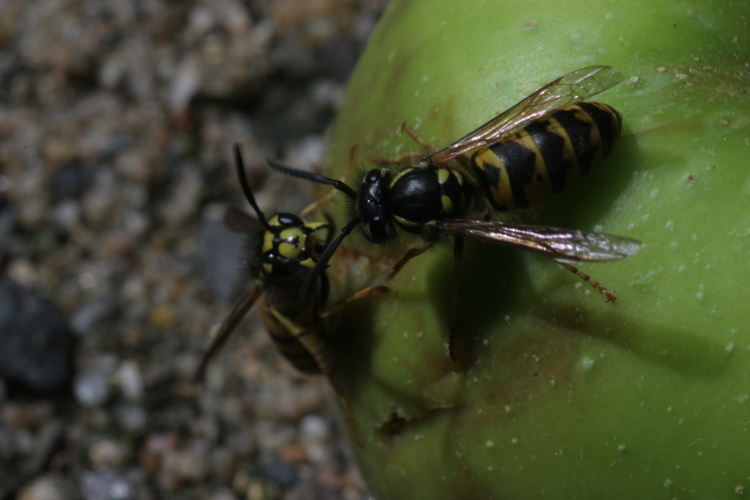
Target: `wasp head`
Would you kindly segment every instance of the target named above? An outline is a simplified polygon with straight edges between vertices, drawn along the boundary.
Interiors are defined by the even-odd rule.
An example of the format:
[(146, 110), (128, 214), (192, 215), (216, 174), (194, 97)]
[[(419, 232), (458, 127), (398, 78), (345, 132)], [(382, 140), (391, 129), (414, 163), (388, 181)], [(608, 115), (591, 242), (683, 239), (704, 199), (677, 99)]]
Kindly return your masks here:
[(262, 272), (267, 276), (276, 279), (283, 279), (297, 275), (300, 271), (312, 269), (325, 248), (327, 239), (321, 238), (318, 232), (330, 229), (330, 224), (322, 222), (314, 223), (304, 223), (297, 215), (282, 213), (273, 216), (268, 221), (268, 227), (265, 232), (261, 254)]
[(359, 191), (356, 203), (356, 216), (361, 222), (364, 234), (368, 241), (378, 244), (396, 238), (396, 230), (392, 216), (387, 205), (389, 185), (390, 181), (387, 170), (373, 169), (365, 174)]

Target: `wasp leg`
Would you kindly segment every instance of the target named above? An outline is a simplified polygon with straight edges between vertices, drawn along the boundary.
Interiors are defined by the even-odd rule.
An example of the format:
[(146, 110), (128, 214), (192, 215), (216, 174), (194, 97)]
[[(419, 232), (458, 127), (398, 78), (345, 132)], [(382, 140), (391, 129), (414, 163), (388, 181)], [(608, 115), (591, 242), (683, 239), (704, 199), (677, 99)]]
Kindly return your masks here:
[[(421, 162), (425, 157), (424, 151), (405, 153), (392, 158), (371, 157), (371, 161), (375, 164), (379, 166), (395, 165), (412, 164)], [(412, 128), (405, 122), (401, 126), (402, 131), (408, 135), (425, 149), (429, 152), (438, 151), (438, 145), (428, 141), (423, 138)]]
[(421, 152), (413, 152), (409, 153), (405, 153), (392, 158), (382, 158), (371, 155), (370, 160), (377, 166), (400, 165), (406, 165), (416, 163), (422, 160), (425, 155)]
[[(335, 195), (340, 191), (334, 188), (327, 194), (321, 198), (311, 203), (300, 212), (300, 216), (303, 217), (307, 215), (322, 206), (326, 205), (334, 200)], [(344, 173), (340, 180), (344, 183), (351, 173), (356, 159), (356, 146), (351, 146), (349, 153), (349, 159)]]
[(294, 338), (298, 340), (313, 357), (318, 365), (322, 374), (327, 377), (343, 409), (355, 440), (358, 446), (362, 446), (362, 438), (352, 409), (334, 377), (335, 368), (334, 361), (334, 356), (325, 340), (317, 333), (317, 329), (301, 327), (282, 314), (274, 308), (269, 308), (271, 313), (279, 323), (291, 333)]
[(338, 301), (321, 314), (322, 319), (328, 317), (340, 311), (344, 307), (350, 303), (375, 293), (387, 293), (391, 290), (388, 286), (383, 285), (379, 286), (373, 286), (367, 287), (352, 295)]
[(430, 151), (437, 151), (438, 149), (437, 144), (428, 141), (423, 138), (412, 128), (405, 122), (403, 122), (401, 127), (402, 131), (409, 135), (409, 136), (426, 149)]
[(458, 360), (455, 349), (455, 342), (457, 322), (458, 312), (460, 304), (460, 290), (462, 278), (462, 260), (464, 244), (464, 239), (461, 237), (454, 237), (454, 266), (453, 303), (453, 307), (449, 333), (449, 339), (448, 350), (450, 359), (454, 362)]
[(253, 289), (249, 290), (241, 297), (240, 301), (236, 304), (227, 318), (223, 321), (211, 343), (208, 349), (204, 354), (193, 378), (195, 383), (201, 383), (204, 381), (207, 368), (210, 361), (216, 353), (220, 351), (235, 330), (239, 323), (252, 308), (263, 292), (262, 287), (258, 286)]
[(606, 302), (614, 302), (616, 299), (614, 293), (609, 291), (603, 286), (598, 282), (593, 279), (588, 275), (584, 273), (574, 266), (562, 261), (557, 259), (552, 259), (556, 262), (565, 268), (572, 272), (578, 276), (584, 281), (588, 283), (598, 291), (601, 295), (605, 297)]
[(355, 441), (359, 447), (363, 447), (363, 441), (357, 422), (352, 409), (336, 381), (334, 377), (329, 377), (330, 382), (344, 411)]
[(401, 270), (409, 261), (425, 252), (433, 246), (433, 244), (429, 244), (422, 247), (415, 247), (408, 250), (405, 253), (393, 267), (386, 277), (385, 282), (391, 281)]
[[(449, 330), (448, 350), (450, 359), (454, 361), (458, 360), (455, 350), (455, 342), (458, 311), (460, 304), (460, 289), (462, 277), (462, 261), (464, 242), (463, 238), (459, 237), (454, 237), (454, 267), (455, 269), (452, 300), (453, 304), (452, 315)], [(409, 261), (425, 252), (433, 246), (432, 243), (422, 247), (417, 247), (409, 249), (399, 260), (393, 267), (385, 279), (386, 283), (394, 278)]]

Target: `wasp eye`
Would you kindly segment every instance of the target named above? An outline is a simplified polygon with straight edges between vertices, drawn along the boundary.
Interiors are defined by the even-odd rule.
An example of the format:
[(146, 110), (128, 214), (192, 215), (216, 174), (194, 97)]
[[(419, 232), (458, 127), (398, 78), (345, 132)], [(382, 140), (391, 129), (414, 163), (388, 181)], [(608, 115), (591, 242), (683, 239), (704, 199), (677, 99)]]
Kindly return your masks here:
[(357, 216), (362, 221), (365, 238), (374, 243), (381, 243), (395, 237), (392, 230), (388, 206), (388, 178), (378, 169), (373, 169), (366, 173), (359, 194), (357, 206)]

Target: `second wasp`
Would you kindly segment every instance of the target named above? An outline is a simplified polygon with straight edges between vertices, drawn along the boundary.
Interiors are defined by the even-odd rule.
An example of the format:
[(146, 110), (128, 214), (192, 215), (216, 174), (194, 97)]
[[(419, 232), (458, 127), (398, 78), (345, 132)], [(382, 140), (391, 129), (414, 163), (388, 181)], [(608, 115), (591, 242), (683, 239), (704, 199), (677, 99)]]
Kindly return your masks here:
[(548, 255), (598, 290), (609, 302), (614, 300), (614, 294), (572, 265), (570, 261), (598, 262), (619, 260), (636, 253), (640, 246), (638, 241), (625, 237), (549, 226), (516, 224), (492, 219), (495, 213), (535, 206), (567, 188), (602, 162), (612, 150), (621, 132), (622, 118), (619, 112), (605, 104), (587, 100), (622, 81), (620, 71), (608, 66), (591, 66), (571, 72), (543, 86), (506, 111), (444, 148), (440, 148), (424, 140), (405, 124), (402, 129), (420, 144), (422, 150), (388, 159), (372, 158), (373, 168), (363, 168), (360, 177), (351, 185), (321, 175), (295, 169), (270, 160), (271, 167), (285, 174), (335, 187), (349, 197), (353, 215), (321, 256), (309, 277), (303, 296), (309, 294), (315, 281), (340, 243), (358, 226), (369, 243), (378, 244), (400, 241), (402, 233), (418, 235), (424, 242), (407, 250), (388, 276), (392, 278), (408, 261), (433, 246), (445, 236), (453, 236), (456, 263), (460, 263), (464, 237), (492, 243), (524, 248)]

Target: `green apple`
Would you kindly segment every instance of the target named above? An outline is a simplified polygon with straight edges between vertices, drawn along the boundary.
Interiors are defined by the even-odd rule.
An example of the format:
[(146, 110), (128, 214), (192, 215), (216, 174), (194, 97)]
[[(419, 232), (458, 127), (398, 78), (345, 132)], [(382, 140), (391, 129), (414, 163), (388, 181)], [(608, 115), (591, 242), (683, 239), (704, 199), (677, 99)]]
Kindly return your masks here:
[[(724, 0), (520, 1), (394, 0), (381, 20), (350, 83), (332, 142), (328, 176), (343, 176), (352, 146), (359, 161), (347, 180), (353, 187), (373, 156), (389, 158), (421, 147), (399, 129), (405, 121), (427, 140), (444, 147), (558, 76), (589, 65), (611, 65), (623, 72), (624, 82), (594, 97), (618, 109), (624, 117), (624, 134), (607, 161), (573, 188), (532, 210), (508, 214), (506, 220), (603, 232), (642, 240), (641, 252), (620, 262), (581, 265), (581, 269), (617, 293), (617, 303), (608, 303), (594, 290), (544, 255), (469, 241), (464, 255), (459, 308), (453, 306), (454, 267), (450, 243), (433, 248), (409, 262), (390, 284), (391, 292), (355, 302), (331, 318), (331, 337), (342, 366), (337, 378), (352, 407), (363, 443), (352, 446), (373, 492), (380, 499), (573, 498), (734, 498), (750, 485), (750, 84), (750, 3)], [(355, 230), (336, 254), (329, 271), (337, 299), (381, 281), (405, 249), (422, 243), (413, 237), (388, 245), (371, 245)], [(350, 218), (347, 197), (340, 194), (332, 207), (338, 228)], [(458, 361), (449, 360), (445, 347), (455, 311)]]

